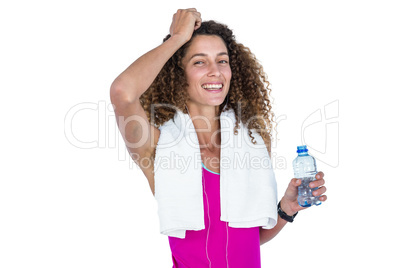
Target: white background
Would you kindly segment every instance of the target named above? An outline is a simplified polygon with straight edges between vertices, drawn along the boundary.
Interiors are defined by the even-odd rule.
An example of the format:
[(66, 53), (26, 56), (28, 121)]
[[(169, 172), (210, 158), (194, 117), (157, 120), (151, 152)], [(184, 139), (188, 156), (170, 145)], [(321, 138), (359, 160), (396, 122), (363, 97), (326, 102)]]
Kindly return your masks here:
[[(294, 223), (287, 226), (275, 239), (261, 247), (263, 267), (357, 267), (372, 266), (395, 267), (400, 266), (398, 245), (401, 238), (399, 208), (401, 184), (400, 171), (401, 131), (399, 126), (402, 64), (401, 9), (396, 1), (252, 1), (241, 2), (225, 1), (141, 1), (73, 1), (5, 1), (0, 4), (0, 61), (1, 111), (0, 226), (0, 267), (172, 267), (168, 238), (160, 235), (156, 204), (145, 178), (129, 159), (116, 128), (109, 97), (109, 87), (116, 76), (138, 57), (159, 44), (168, 32), (173, 13), (179, 8), (196, 7), (202, 14), (203, 20), (214, 19), (224, 23), (234, 30), (237, 40), (250, 48), (264, 66), (270, 80), (275, 112), (278, 118), (278, 141), (273, 151), (275, 157), (286, 164), (277, 166), (278, 192), (282, 195), (292, 175), (291, 161), (296, 155), (296, 146), (305, 141), (317, 157), (319, 169), (325, 171), (329, 198), (325, 204), (299, 213)], [(309, 123), (311, 114), (318, 115), (322, 115), (315, 124)], [(325, 116), (325, 105), (330, 115)]]

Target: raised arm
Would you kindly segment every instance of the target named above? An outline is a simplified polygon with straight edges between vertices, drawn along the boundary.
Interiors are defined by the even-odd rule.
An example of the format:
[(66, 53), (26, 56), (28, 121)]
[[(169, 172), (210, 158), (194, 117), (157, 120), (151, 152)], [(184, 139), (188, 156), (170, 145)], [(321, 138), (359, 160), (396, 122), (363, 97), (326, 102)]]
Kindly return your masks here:
[(127, 148), (133, 160), (137, 163), (144, 173), (148, 180), (153, 194), (154, 192), (153, 164), (148, 162), (152, 160), (154, 150), (160, 135), (159, 130), (150, 124), (147, 118), (146, 114), (139, 101), (140, 97), (150, 86), (170, 57), (183, 45), (191, 38), (193, 31), (201, 26), (201, 19), (200, 14), (194, 9), (188, 9), (186, 10), (178, 10), (174, 16), (170, 29), (171, 38), (159, 46), (140, 57), (118, 76), (111, 85), (110, 94), (111, 101), (114, 106), (117, 124), (124, 140)]
[(176, 14), (174, 14), (170, 30), (171, 37), (165, 42), (159, 46), (140, 57), (115, 79), (111, 87), (111, 97), (131, 102), (140, 97), (150, 86), (164, 65), (175, 52), (190, 39), (194, 30), (200, 27), (201, 23), (201, 19), (200, 14), (194, 9), (188, 9), (184, 10), (178, 10)]

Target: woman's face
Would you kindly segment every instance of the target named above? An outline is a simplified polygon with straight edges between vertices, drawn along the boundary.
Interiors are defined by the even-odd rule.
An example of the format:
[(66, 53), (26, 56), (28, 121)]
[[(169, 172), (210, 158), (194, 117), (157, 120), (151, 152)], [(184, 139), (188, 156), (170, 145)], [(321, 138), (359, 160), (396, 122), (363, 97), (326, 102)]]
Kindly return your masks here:
[(215, 106), (222, 104), (229, 90), (231, 77), (232, 75), (229, 60), (228, 52), (224, 42), (219, 36), (211, 35), (199, 35), (193, 38), (191, 45), (188, 48), (185, 56), (182, 61), (188, 85), (187, 91), (190, 98), (189, 102), (200, 105)]

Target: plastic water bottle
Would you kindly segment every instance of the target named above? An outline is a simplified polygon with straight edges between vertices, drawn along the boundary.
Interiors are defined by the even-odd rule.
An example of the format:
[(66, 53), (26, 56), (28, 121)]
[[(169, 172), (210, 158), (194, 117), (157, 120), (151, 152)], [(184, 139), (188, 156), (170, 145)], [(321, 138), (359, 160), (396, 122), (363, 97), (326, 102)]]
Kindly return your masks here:
[(304, 146), (298, 146), (297, 149), (298, 156), (294, 159), (293, 164), (294, 174), (295, 178), (301, 179), (301, 184), (298, 188), (298, 202), (300, 206), (305, 207), (309, 207), (312, 205), (320, 205), (321, 201), (319, 200), (319, 196), (316, 197), (312, 195), (312, 192), (318, 189), (318, 187), (312, 189), (309, 187), (309, 183), (315, 180), (315, 176), (317, 172), (316, 167), (316, 162), (314, 158), (308, 154), (307, 146), (303, 145)]

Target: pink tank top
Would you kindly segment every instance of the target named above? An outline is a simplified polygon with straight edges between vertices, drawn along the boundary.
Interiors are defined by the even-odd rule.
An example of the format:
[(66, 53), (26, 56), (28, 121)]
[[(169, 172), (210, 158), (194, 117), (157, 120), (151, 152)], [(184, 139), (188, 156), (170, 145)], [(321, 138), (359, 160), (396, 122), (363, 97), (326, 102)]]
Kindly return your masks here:
[(220, 174), (208, 170), (203, 164), (203, 193), (204, 211), (205, 229), (198, 231), (186, 231), (186, 237), (183, 239), (173, 237), (169, 237), (169, 242), (172, 253), (173, 268), (182, 268), (186, 267), (195, 268), (261, 268), (260, 253), (260, 248), (259, 227), (247, 228), (233, 228), (228, 226), (228, 223), (220, 220)]

